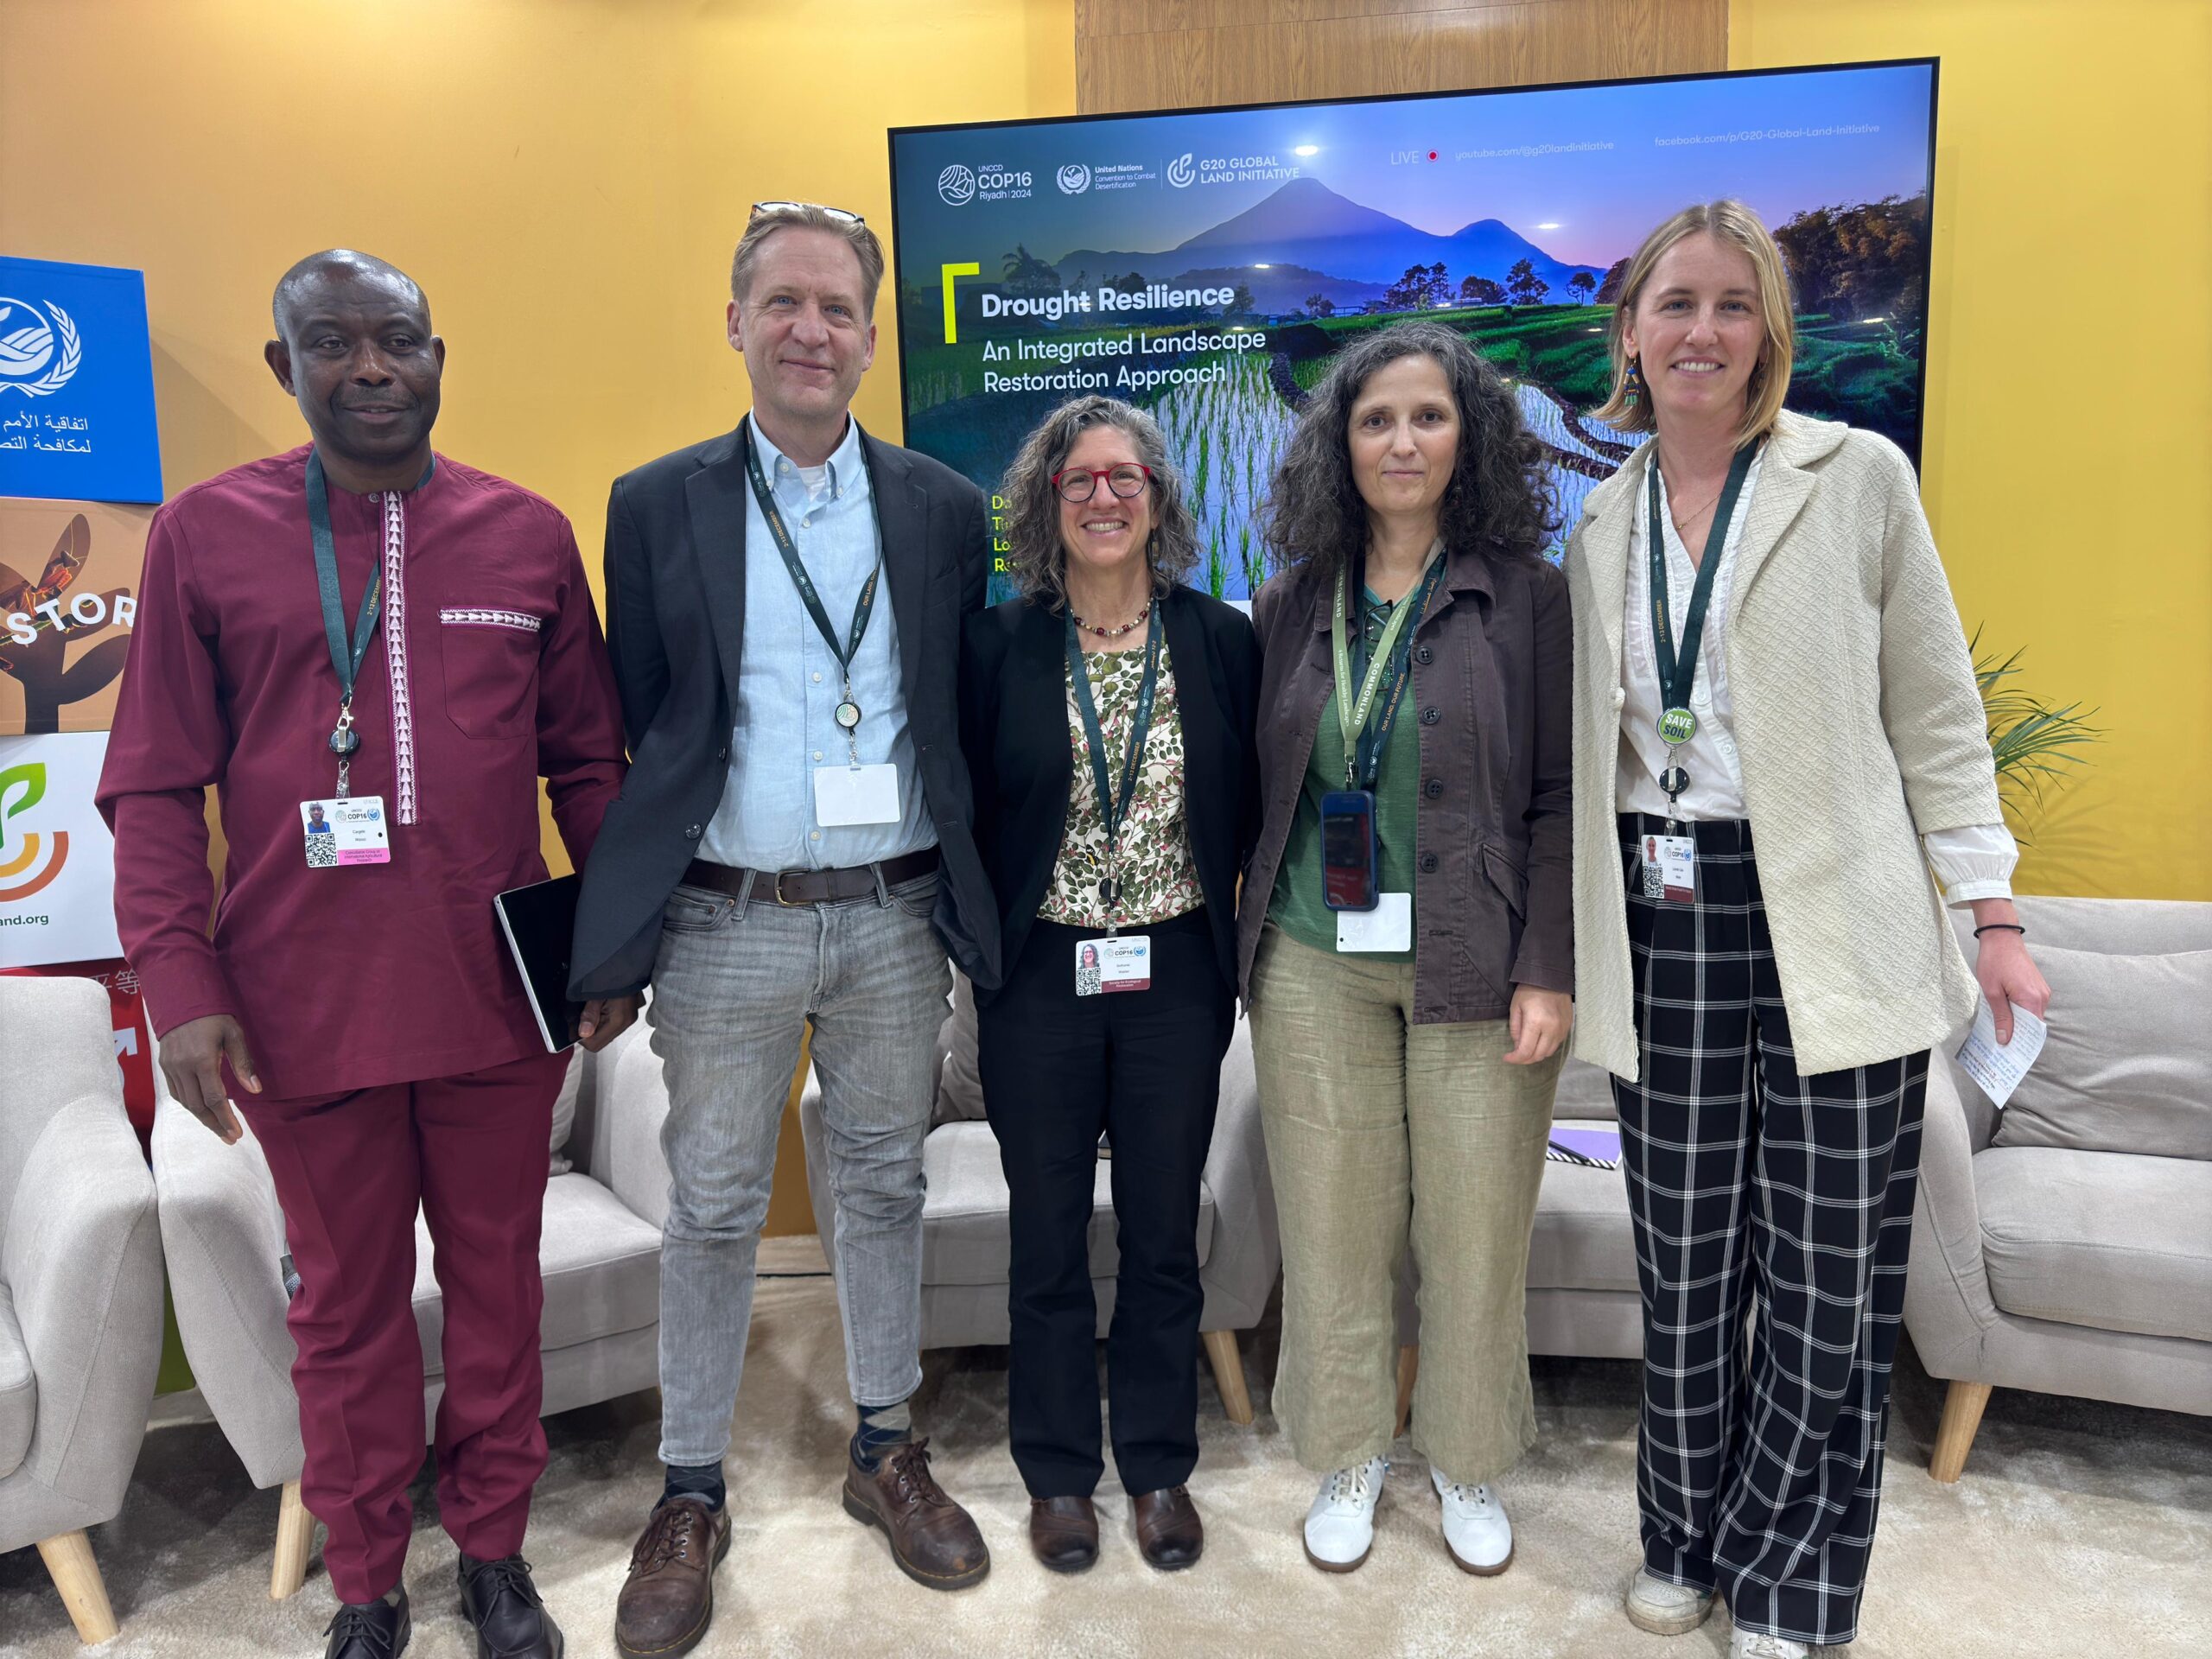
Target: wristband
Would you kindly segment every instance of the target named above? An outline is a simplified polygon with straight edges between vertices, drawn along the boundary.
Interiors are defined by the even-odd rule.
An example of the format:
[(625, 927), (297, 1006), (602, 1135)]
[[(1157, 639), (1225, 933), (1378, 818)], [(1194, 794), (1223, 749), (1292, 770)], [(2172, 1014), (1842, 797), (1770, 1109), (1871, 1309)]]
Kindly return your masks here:
[(1991, 931), (2010, 931), (2024, 936), (2026, 931), (2024, 925), (2018, 924), (1994, 923), (1977, 926), (1973, 931), (1974, 938), (1978, 939), (1985, 933)]

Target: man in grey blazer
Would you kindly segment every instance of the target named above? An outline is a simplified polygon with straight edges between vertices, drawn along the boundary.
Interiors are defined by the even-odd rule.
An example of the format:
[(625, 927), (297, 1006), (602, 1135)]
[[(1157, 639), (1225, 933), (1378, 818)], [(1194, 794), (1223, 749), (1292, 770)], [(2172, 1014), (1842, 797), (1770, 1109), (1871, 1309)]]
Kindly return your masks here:
[(632, 762), (583, 876), (571, 988), (578, 997), (613, 997), (653, 987), (648, 1016), (671, 1097), (664, 1142), (672, 1176), (663, 1260), (660, 1357), (665, 1492), (646, 1524), (617, 1608), (617, 1646), (627, 1656), (681, 1653), (703, 1636), (712, 1612), (712, 1567), (729, 1544), (723, 1477), (780, 1119), (809, 1022), (839, 1202), (832, 1241), (856, 1421), (842, 1488), (845, 1510), (887, 1533), (896, 1565), (925, 1586), (956, 1589), (987, 1573), (989, 1555), (972, 1520), (937, 1486), (904, 1403), (918, 1385), (923, 1144), (932, 1108), (933, 1045), (946, 1007), (948, 947), (996, 962), (995, 910), (970, 829), (970, 787), (958, 745), (956, 677), (960, 619), (984, 605), (989, 550), (986, 502), (976, 486), (936, 462), (861, 433), (849, 404), (874, 355), (873, 307), (885, 264), (879, 240), (855, 215), (805, 203), (756, 206), (734, 257), (727, 330), (747, 364), (754, 406), (736, 430), (638, 467), (613, 485), (606, 531), (608, 633)]

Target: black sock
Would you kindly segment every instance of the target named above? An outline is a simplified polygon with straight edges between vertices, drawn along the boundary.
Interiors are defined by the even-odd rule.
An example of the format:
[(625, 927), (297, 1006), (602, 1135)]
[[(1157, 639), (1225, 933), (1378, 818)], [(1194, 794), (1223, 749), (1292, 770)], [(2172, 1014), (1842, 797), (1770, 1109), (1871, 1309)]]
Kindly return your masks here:
[(721, 1462), (699, 1465), (666, 1465), (663, 1503), (685, 1495), (703, 1497), (711, 1511), (722, 1509), (727, 1497)]
[(890, 1406), (876, 1408), (857, 1407), (858, 1425), (850, 1444), (850, 1456), (863, 1471), (873, 1474), (878, 1466), (881, 1454), (891, 1446), (911, 1440), (911, 1416), (906, 1401)]

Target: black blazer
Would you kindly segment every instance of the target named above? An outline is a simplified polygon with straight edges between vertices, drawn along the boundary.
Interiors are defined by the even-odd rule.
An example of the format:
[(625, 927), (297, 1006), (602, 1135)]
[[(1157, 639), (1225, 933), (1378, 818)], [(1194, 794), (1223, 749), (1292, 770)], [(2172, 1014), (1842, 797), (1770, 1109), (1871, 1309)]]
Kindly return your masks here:
[[(629, 994), (648, 982), (658, 949), (664, 906), (691, 861), (724, 791), (743, 636), (747, 480), (737, 431), (657, 459), (615, 480), (608, 505), (606, 546), (607, 632), (632, 760), (621, 792), (608, 810), (583, 876), (572, 964), (571, 995), (579, 998)], [(990, 556), (986, 499), (976, 486), (933, 460), (862, 434), (877, 492), (887, 585), (898, 633), (904, 695), (925, 795), (944, 859), (937, 923), (952, 955), (997, 969), (995, 909), (970, 828), (971, 789), (958, 744), (956, 675), (961, 619), (984, 607)]]
[[(1002, 968), (1016, 961), (1047, 887), (1064, 836), (1075, 763), (1067, 715), (1065, 620), (1035, 601), (1017, 598), (969, 618), (963, 630), (960, 676), (961, 741), (975, 785), (976, 841), (996, 899), (1000, 951), (995, 961), (953, 953), (976, 983), (979, 1001), (988, 1002), (1002, 982)], [(1185, 755), (1185, 818), (1196, 868), (1224, 981), (1236, 983), (1236, 911), (1238, 878), (1258, 830), (1258, 772), (1254, 730), (1260, 671), (1257, 641), (1249, 619), (1230, 605), (1179, 582), (1161, 603), (1165, 640), (1176, 683)]]

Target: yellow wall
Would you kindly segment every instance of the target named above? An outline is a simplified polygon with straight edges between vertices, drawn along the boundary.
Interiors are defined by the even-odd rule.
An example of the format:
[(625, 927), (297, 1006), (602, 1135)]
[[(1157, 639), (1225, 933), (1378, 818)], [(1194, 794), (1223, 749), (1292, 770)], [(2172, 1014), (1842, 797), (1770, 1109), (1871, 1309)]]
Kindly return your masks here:
[(1967, 625), (1985, 624), (1984, 643), (2027, 649), (2025, 681), (2047, 699), (2096, 703), (2107, 734), (2080, 780), (2058, 795), (2022, 861), (2024, 891), (2212, 900), (2212, 6), (2193, 0), (1736, 0), (1732, 10), (1732, 67), (1934, 54), (1941, 57), (1925, 499)]

